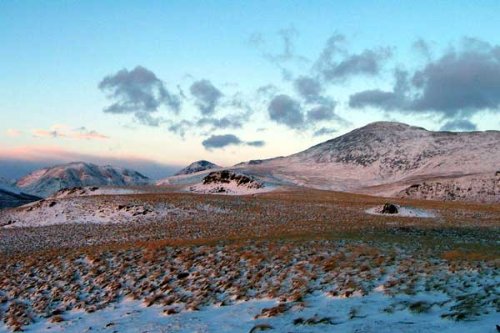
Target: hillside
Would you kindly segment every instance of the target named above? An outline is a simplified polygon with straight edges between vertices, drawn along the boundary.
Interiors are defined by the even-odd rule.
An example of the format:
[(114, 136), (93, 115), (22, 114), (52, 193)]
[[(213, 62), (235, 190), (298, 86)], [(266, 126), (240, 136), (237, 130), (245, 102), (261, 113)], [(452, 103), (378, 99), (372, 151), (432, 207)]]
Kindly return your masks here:
[(62, 189), (67, 188), (90, 186), (105, 186), (109, 185), (116, 186), (121, 186), (140, 185), (149, 183), (149, 178), (133, 170), (115, 167), (107, 165), (105, 166), (99, 166), (94, 164), (81, 162), (76, 162), (65, 164), (38, 170), (24, 177), (17, 181), (16, 186), (27, 193), (43, 197), (46, 197)]
[[(285, 157), (263, 161), (259, 164), (251, 163), (240, 164), (237, 169), (249, 171), (277, 179), (286, 184), (291, 184), (313, 188), (379, 194), (387, 196), (397, 196), (410, 185), (415, 189), (416, 185), (437, 177), (446, 177), (453, 188), (453, 179), (469, 175), (480, 175), (485, 182), (496, 184), (495, 175), (500, 165), (500, 131), (474, 132), (434, 132), (400, 123), (388, 122), (376, 122), (350, 132), (344, 135), (319, 144), (299, 153)], [(483, 187), (474, 187), (467, 193), (455, 197), (460, 200), (478, 196), (475, 190), (483, 191)], [(499, 187), (495, 186), (496, 195), (489, 196), (486, 201), (498, 200)], [(431, 193), (425, 197), (431, 199), (441, 199)], [(399, 184), (385, 190), (381, 187), (391, 184)], [(413, 193), (412, 197), (419, 197)]]

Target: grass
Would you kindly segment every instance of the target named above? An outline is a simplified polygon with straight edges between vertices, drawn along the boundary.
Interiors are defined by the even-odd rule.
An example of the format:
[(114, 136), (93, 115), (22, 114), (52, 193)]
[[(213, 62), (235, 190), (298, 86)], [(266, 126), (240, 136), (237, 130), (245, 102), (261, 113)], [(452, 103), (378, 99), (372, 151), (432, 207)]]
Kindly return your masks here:
[[(315, 292), (323, 292), (335, 297), (351, 297), (355, 292), (365, 296), (381, 283), (389, 295), (405, 293), (411, 295), (426, 291), (443, 292), (451, 301), (441, 306), (443, 318), (465, 320), (484, 313), (485, 309), (497, 306), (495, 288), (488, 283), (498, 277), (500, 254), (497, 244), (500, 212), (498, 205), (400, 200), (395, 203), (438, 211), (439, 218), (423, 219), (366, 215), (364, 209), (384, 203), (387, 199), (351, 194), (308, 190), (303, 192), (268, 193), (251, 197), (206, 196), (179, 193), (134, 195), (114, 198), (113, 204), (143, 204), (149, 207), (166, 203), (188, 210), (198, 207), (215, 207), (214, 211), (201, 211), (195, 215), (181, 215), (153, 221), (138, 219), (115, 225), (65, 225), (36, 228), (0, 229), (0, 318), (13, 330), (20, 329), (40, 317), (64, 318), (64, 312), (76, 309), (93, 312), (126, 298), (141, 300), (147, 306), (161, 306), (167, 316), (183, 311), (194, 311), (211, 304), (228, 305), (235, 301), (269, 297), (282, 301), (277, 306), (263, 310), (261, 317), (279, 316), (294, 305), (306, 302), (307, 296)], [(403, 307), (415, 313), (429, 312), (433, 304), (418, 301), (387, 308), (387, 313)], [(112, 198), (84, 198), (81, 203), (91, 207), (109, 202)], [(477, 289), (490, 292), (464, 297)], [(353, 308), (351, 317), (359, 318), (358, 310)]]

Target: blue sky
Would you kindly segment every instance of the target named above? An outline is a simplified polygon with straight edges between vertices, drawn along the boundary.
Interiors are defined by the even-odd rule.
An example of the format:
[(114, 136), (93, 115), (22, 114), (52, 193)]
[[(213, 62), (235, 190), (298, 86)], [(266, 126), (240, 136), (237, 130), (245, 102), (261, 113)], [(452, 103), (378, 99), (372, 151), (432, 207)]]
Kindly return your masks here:
[[(244, 160), (290, 154), (372, 121), (383, 120), (401, 121), (433, 130), (498, 130), (500, 126), (497, 92), (500, 86), (488, 73), (496, 73), (500, 59), (497, 47), (500, 43), (499, 1), (425, 1), (411, 2), (385, 1), (9, 1), (1, 1), (0, 9), (0, 177), (2, 173), (2, 160), (9, 161), (9, 169), (4, 168), (5, 177), (19, 176), (12, 172), (13, 162), (40, 165), (79, 159), (131, 165), (161, 176), (161, 164), (178, 166), (203, 158), (226, 166)], [(137, 88), (136, 77), (155, 77), (140, 89), (163, 89), (181, 102), (178, 111), (172, 110), (164, 103), (134, 112), (129, 107), (143, 107), (132, 94), (131, 87)], [(320, 94), (307, 98), (297, 90), (297, 80), (305, 77), (317, 80)], [(331, 36), (342, 36), (335, 58), (318, 66)], [(396, 70), (406, 73), (404, 93), (395, 92)], [(105, 90), (98, 87), (106, 77), (115, 78)], [(114, 113), (103, 112), (116, 102), (121, 109)], [(237, 124), (221, 125), (221, 118), (237, 120)], [(201, 90), (197, 96), (191, 88), (198, 81)], [(200, 106), (215, 103), (213, 109), (204, 112)], [(272, 87), (267, 94), (258, 94), (262, 87)], [(174, 131), (183, 122), (185, 132)], [(470, 74), (460, 70), (468, 65)], [(418, 84), (417, 77), (423, 77), (423, 84)], [(124, 108), (124, 97), (130, 104)]]

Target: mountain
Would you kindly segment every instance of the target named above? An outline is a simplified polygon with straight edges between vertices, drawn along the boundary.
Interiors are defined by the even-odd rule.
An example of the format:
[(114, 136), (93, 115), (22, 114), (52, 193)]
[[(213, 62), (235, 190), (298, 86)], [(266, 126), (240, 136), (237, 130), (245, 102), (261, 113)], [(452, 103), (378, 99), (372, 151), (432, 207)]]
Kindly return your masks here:
[(62, 189), (67, 188), (90, 186), (103, 186), (110, 185), (117, 186), (140, 185), (149, 183), (149, 178), (136, 171), (110, 166), (99, 166), (94, 164), (81, 162), (75, 162), (42, 169), (33, 172), (17, 181), (16, 186), (24, 192), (37, 196), (46, 197)]
[[(297, 185), (322, 189), (356, 192), (387, 196), (422, 197), (416, 187), (421, 184), (421, 188), (428, 192), (425, 197), (429, 199), (439, 199), (443, 195), (434, 196), (430, 185), (422, 185), (430, 180), (446, 179), (446, 187), (453, 188), (455, 182), (462, 184), (465, 176), (475, 175), (485, 182), (487, 191), (494, 193), (488, 197), (500, 200), (500, 188), (498, 183), (496, 173), (500, 167), (500, 131), (472, 132), (436, 132), (395, 122), (375, 122), (341, 136), (314, 146), (306, 150), (289, 156), (262, 161), (258, 163), (243, 163), (234, 168), (244, 171), (278, 180), (284, 184)], [(485, 191), (485, 187), (471, 187), (469, 193), (462, 194), (456, 199), (478, 198), (478, 192)], [(406, 189), (412, 186), (413, 190), (406, 193)]]
[(23, 193), (17, 188), (13, 186), (6, 180), (0, 177), (0, 209), (11, 207), (15, 207), (23, 205), (41, 199), (41, 198)]
[(181, 170), (175, 174), (175, 176), (193, 174), (191, 173), (196, 173), (202, 171), (214, 169), (221, 168), (221, 167), (215, 164), (205, 160), (200, 160), (195, 162), (194, 162), (189, 165)]

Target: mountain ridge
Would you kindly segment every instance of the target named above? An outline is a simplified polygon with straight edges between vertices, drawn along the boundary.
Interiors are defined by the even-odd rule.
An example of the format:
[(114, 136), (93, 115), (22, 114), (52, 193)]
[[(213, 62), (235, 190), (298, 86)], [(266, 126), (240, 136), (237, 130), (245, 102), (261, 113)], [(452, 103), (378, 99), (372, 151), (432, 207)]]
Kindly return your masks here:
[(43, 197), (46, 197), (62, 189), (67, 188), (87, 186), (101, 186), (112, 185), (117, 186), (140, 185), (146, 184), (150, 182), (149, 178), (134, 170), (106, 165), (100, 166), (92, 163), (82, 162), (69, 162), (71, 163), (62, 164), (37, 170), (22, 178), (16, 182), (16, 186), (26, 193)]

